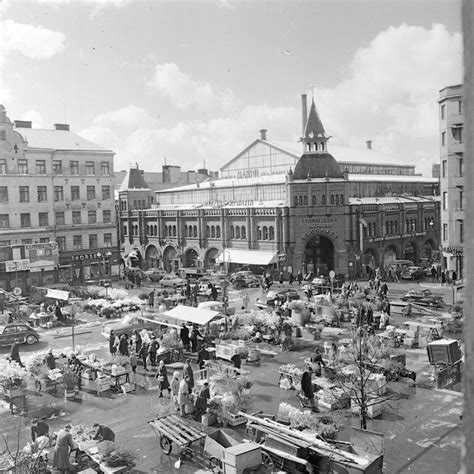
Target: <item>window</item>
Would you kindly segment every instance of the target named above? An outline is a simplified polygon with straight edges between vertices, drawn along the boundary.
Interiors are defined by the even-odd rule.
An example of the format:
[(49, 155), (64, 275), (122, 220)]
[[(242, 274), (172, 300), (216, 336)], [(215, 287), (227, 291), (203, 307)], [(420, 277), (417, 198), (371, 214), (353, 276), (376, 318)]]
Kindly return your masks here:
[(191, 227), (187, 228), (189, 227), (186, 225), (184, 227), (184, 233), (185, 237), (188, 237), (189, 236), (188, 232), (188, 228), (189, 230), (190, 228)]
[(90, 224), (94, 224), (97, 222), (96, 211), (94, 210), (89, 210), (88, 213), (88, 223)]
[(78, 161), (70, 161), (70, 174), (73, 175), (78, 175), (79, 173), (79, 165)]
[(216, 238), (220, 238), (221, 236), (221, 230), (220, 226), (216, 226)]
[(43, 202), (47, 201), (47, 187), (45, 186), (38, 186), (37, 189), (37, 196), (38, 202)]
[(263, 228), (263, 234), (262, 236), (263, 240), (268, 240), (268, 229), (265, 225)]
[(241, 228), (241, 237), (242, 239), (246, 239), (247, 238), (246, 235), (246, 228), (247, 227), (243, 226)]
[(176, 237), (177, 235), (177, 229), (176, 225), (173, 225), (173, 237)]
[(104, 175), (109, 175), (109, 162), (101, 162), (101, 174)]
[(82, 235), (74, 235), (73, 238), (73, 248), (74, 250), (78, 250), (82, 249)]
[(110, 198), (110, 186), (102, 186), (102, 200), (109, 200)]
[(271, 226), (269, 228), (269, 240), (273, 240), (275, 239), (275, 235), (274, 228), (275, 227)]
[(206, 238), (210, 238), (211, 234), (210, 226), (208, 225), (206, 225)]
[(0, 202), (8, 202), (8, 187), (6, 186), (0, 186)]
[(331, 195), (330, 198), (330, 204), (333, 205), (335, 204), (334, 195)]
[(300, 195), (298, 198), (298, 205), (303, 205), (303, 196)]
[(79, 210), (75, 210), (77, 211), (72, 211), (72, 223), (75, 224), (81, 224), (81, 211)]
[(257, 240), (262, 240), (262, 230), (260, 226), (258, 226), (257, 229)]
[(344, 203), (344, 196), (342, 193), (340, 196), (340, 205), (343, 205)]
[(460, 157), (458, 162), (459, 166), (459, 176), (461, 176), (461, 178), (464, 174), (463, 159), (464, 158)]
[(94, 162), (92, 161), (86, 161), (86, 174), (90, 175), (94, 175), (95, 173), (95, 169)]
[(298, 206), (298, 196), (295, 195), (294, 198), (294, 206)]
[(211, 238), (215, 238), (215, 226), (211, 226)]
[(448, 206), (448, 194), (445, 190), (445, 192), (443, 192), (443, 202), (442, 207), (443, 205), (443, 210), (447, 210)]
[(18, 173), (23, 174), (28, 174), (28, 161), (25, 159), (19, 159), (18, 162)]
[(61, 226), (65, 225), (65, 213), (63, 212), (56, 212), (55, 215), (55, 221), (57, 226)]
[(235, 238), (235, 231), (234, 226), (230, 226), (230, 238), (233, 239)]
[(95, 186), (87, 186), (87, 200), (92, 200), (96, 199)]
[(54, 186), (54, 200), (55, 202), (62, 201), (64, 200), (63, 189), (63, 187), (61, 186)]
[(461, 100), (459, 101), (458, 102), (458, 112), (459, 114), (463, 114), (463, 101)]
[(6, 163), (6, 159), (0, 159), (0, 174), (6, 174), (7, 172)]
[(447, 240), (448, 238), (448, 224), (444, 223), (446, 224), (443, 224), (443, 240)]
[(29, 227), (31, 227), (31, 220), (30, 213), (21, 213), (20, 216), (20, 224), (22, 228)]
[(53, 174), (62, 174), (62, 161), (60, 160), (53, 160), (52, 165)]
[(323, 195), (322, 198), (322, 205), (326, 205), (326, 195)]
[(459, 239), (460, 243), (464, 243), (464, 229), (463, 220), (459, 220)]
[(6, 130), (1, 130), (0, 133), (0, 140), (6, 140)]
[(46, 164), (45, 160), (36, 160), (36, 173), (39, 174), (46, 174)]
[(0, 214), (0, 228), (9, 228), (9, 215), (7, 214)]
[(304, 195), (303, 198), (303, 203), (306, 207), (308, 204), (308, 199), (307, 195)]
[(49, 220), (47, 211), (42, 213), (39, 213), (39, 226), (41, 227), (48, 226), (49, 224)]
[(19, 189), (19, 201), (22, 202), (29, 202), (29, 187), (27, 186), (20, 186)]
[(193, 231), (193, 236), (196, 237), (197, 237), (198, 233), (197, 230), (197, 226), (194, 226)]
[(103, 210), (103, 223), (110, 223), (112, 222), (111, 215), (111, 210)]
[(91, 249), (95, 249), (98, 247), (97, 242), (98, 242), (97, 238), (97, 234), (90, 234), (89, 237), (89, 248)]
[(442, 163), (442, 177), (445, 178), (446, 178), (447, 174), (447, 160), (443, 160)]
[(441, 137), (441, 142), (442, 146), (446, 146), (446, 132), (442, 132)]
[(456, 127), (452, 127), (452, 132), (453, 138), (456, 143), (463, 143), (463, 127), (459, 126), (454, 126)]
[(61, 236), (56, 238), (56, 241), (58, 245), (58, 250), (61, 251), (65, 251), (66, 249), (66, 238), (65, 236)]
[(105, 233), (104, 236), (104, 247), (112, 247), (112, 233)]
[(460, 190), (459, 193), (459, 209), (462, 210), (464, 209), (464, 205), (463, 207), (464, 201), (464, 195), (463, 190)]
[(236, 239), (240, 239), (240, 226), (236, 226), (235, 229), (235, 237)]
[(445, 111), (446, 107), (444, 103), (442, 106), (441, 104), (441, 119), (444, 120), (445, 118)]
[(314, 207), (317, 203), (317, 199), (315, 195), (313, 195), (312, 198), (312, 204)]
[[(125, 225), (123, 225), (123, 235), (127, 235), (127, 226)], [(166, 236), (166, 231), (165, 234)]]

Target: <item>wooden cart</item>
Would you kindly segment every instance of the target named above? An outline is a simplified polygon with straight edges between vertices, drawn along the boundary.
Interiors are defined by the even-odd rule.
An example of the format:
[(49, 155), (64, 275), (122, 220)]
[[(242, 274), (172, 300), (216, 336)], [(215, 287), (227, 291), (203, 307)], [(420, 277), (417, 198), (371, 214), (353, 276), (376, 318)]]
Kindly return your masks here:
[(170, 455), (174, 443), (177, 446), (179, 455), (189, 449), (193, 443), (200, 441), (206, 438), (207, 434), (201, 430), (193, 427), (187, 420), (175, 415), (168, 415), (163, 417), (157, 418), (148, 422), (159, 437), (160, 447), (166, 455)]

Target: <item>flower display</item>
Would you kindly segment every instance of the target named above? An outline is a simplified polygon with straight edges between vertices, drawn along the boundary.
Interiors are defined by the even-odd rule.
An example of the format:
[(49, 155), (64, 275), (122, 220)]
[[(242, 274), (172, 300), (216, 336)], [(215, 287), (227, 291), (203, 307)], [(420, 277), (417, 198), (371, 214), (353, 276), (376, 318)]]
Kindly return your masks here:
[(24, 384), (24, 379), (28, 372), (25, 368), (20, 366), (17, 362), (12, 362), (4, 366), (3, 365), (0, 375), (0, 385), (5, 389), (9, 390), (22, 387)]

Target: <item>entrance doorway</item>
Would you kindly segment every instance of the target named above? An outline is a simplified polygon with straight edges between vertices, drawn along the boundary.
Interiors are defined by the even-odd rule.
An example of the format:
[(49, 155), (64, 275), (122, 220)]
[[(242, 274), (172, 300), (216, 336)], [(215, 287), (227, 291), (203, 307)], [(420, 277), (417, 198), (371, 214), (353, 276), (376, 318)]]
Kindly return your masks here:
[(163, 255), (163, 263), (165, 271), (169, 273), (174, 271), (178, 269), (176, 265), (177, 256), (177, 252), (175, 248), (171, 246), (169, 246), (164, 250)]
[(417, 255), (416, 247), (414, 243), (410, 242), (405, 246), (404, 251), (404, 259), (409, 260), (410, 260), (416, 264), (417, 262), (416, 253)]
[(195, 268), (199, 267), (199, 261), (198, 263), (199, 256), (195, 249), (190, 249), (186, 251), (184, 261), (184, 266), (187, 268)]
[(334, 270), (334, 246), (330, 239), (323, 236), (316, 236), (309, 240), (305, 249), (305, 258), (304, 262), (305, 268), (305, 274), (312, 272), (316, 275), (328, 275), (329, 271)]

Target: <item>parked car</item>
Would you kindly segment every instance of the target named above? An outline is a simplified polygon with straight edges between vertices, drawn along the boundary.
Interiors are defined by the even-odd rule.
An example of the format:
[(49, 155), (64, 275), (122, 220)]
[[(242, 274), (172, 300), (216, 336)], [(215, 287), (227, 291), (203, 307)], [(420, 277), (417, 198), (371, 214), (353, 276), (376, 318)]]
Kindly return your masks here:
[(151, 331), (157, 328), (159, 324), (152, 322), (144, 320), (135, 314), (127, 314), (119, 321), (114, 322), (103, 325), (102, 330), (102, 335), (108, 339), (110, 335), (112, 329), (118, 337), (123, 334), (130, 336), (136, 328), (140, 333), (143, 329)]
[(158, 269), (154, 268), (155, 269), (150, 269), (144, 272), (146, 276), (149, 280), (157, 282), (161, 280), (166, 274), (163, 270)]
[(182, 286), (186, 284), (186, 279), (181, 278), (173, 274), (167, 274), (163, 276), (163, 277), (159, 282), (161, 286), (166, 287), (177, 287)]
[(264, 309), (268, 307), (272, 307), (278, 302), (281, 304), (285, 303), (287, 300), (291, 301), (300, 299), (300, 296), (297, 291), (292, 289), (277, 292), (275, 291), (270, 291), (265, 295), (261, 297), (257, 298), (256, 303), (257, 307)]
[(0, 346), (5, 346), (10, 345), (17, 339), (22, 343), (33, 344), (39, 340), (39, 335), (32, 327), (25, 323), (9, 323), (3, 326), (0, 326)]
[(404, 295), (401, 298), (402, 301), (411, 302), (424, 306), (428, 306), (441, 307), (444, 303), (442, 296), (434, 294), (428, 289), (411, 289)]
[(413, 280), (424, 277), (424, 272), (422, 267), (418, 266), (409, 266), (400, 276), (400, 278), (405, 279), (409, 279)]

